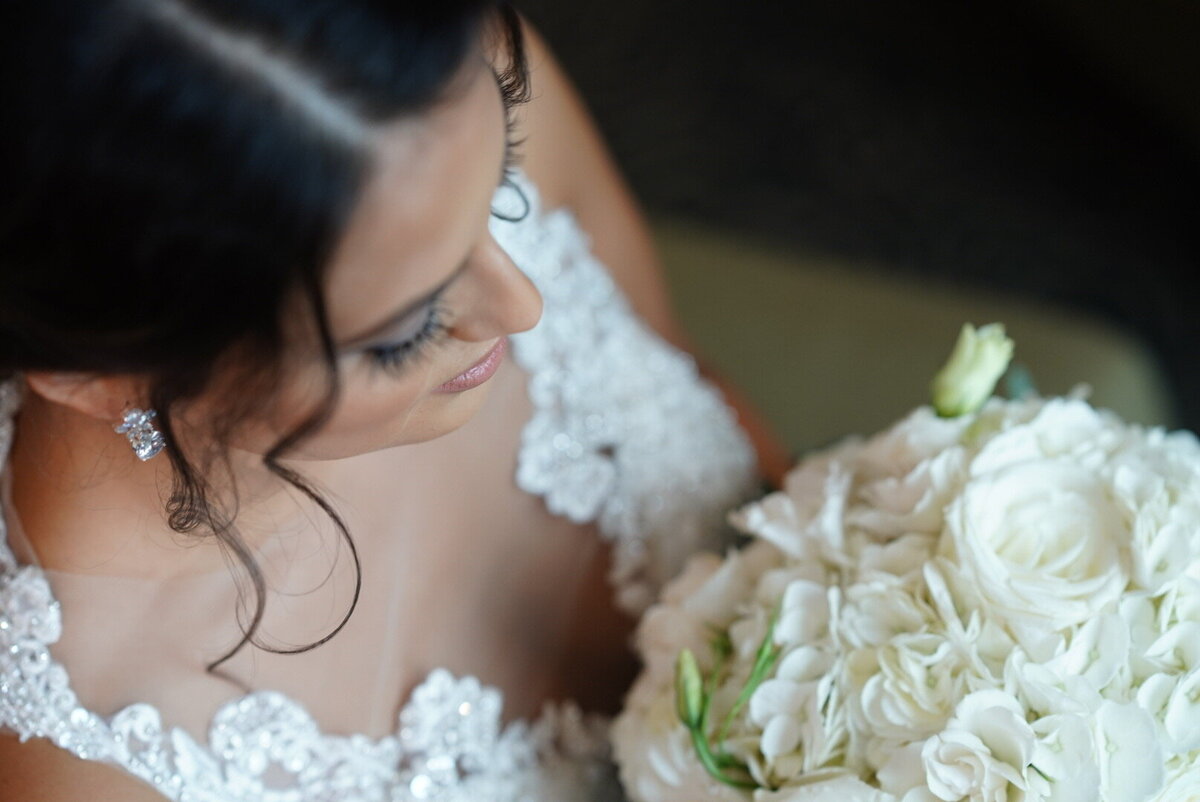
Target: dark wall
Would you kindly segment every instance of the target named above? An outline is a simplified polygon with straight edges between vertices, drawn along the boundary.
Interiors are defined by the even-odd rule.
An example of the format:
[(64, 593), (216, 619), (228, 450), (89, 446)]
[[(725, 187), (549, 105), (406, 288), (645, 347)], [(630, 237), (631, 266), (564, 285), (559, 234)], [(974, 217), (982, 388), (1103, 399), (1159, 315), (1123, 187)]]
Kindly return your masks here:
[[(1200, 301), (1193, 290), (1200, 261), (1196, 192), (1200, 177), (1200, 112), (1190, 105), (1200, 94), (1191, 51), (1179, 48), (1200, 34), (1198, 5), (1145, 0), (1156, 13), (1140, 15), (1138, 2), (1124, 3), (1138, 36), (1123, 50), (1119, 15), (1089, 18), (1086, 6), (1067, 0), (968, 4), (937, 0), (803, 0), (745, 3), (669, 0), (525, 0), (519, 7), (542, 29), (584, 95), (641, 199), (653, 210), (683, 214), (782, 241), (881, 262), (911, 275), (1005, 290), (1091, 312), (1142, 337), (1157, 350), (1171, 374), (1183, 425), (1200, 430)], [(1145, 57), (1155, 51), (1155, 30), (1163, 42), (1158, 63)]]

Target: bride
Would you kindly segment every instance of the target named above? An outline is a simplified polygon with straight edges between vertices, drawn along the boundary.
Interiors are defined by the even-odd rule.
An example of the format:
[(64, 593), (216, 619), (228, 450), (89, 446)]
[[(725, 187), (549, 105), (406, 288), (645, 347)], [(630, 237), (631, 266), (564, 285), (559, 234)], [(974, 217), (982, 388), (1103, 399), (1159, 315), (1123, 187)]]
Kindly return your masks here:
[(508, 7), (479, 2), (394, 3), (370, 0), (51, 0), (5, 5), (3, 203), (0, 219), (0, 403), (0, 797), (7, 799), (238, 800), (595, 799), (615, 796), (603, 730), (633, 672), (626, 644), (635, 617), (692, 550), (721, 543), (723, 513), (787, 465), (784, 452), (739, 396), (702, 377), (671, 314), (645, 226), (580, 104), (544, 46)]

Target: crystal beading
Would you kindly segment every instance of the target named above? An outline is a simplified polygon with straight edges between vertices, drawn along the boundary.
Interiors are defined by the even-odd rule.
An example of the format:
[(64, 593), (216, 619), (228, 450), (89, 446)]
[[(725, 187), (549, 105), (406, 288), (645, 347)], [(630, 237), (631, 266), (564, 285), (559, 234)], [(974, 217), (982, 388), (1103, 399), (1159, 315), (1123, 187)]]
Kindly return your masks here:
[(165, 445), (163, 435), (152, 425), (151, 420), (157, 415), (156, 411), (152, 409), (144, 411), (136, 407), (126, 412), (122, 423), (114, 426), (114, 431), (125, 434), (139, 459), (143, 461), (148, 460), (160, 452)]
[[(381, 739), (323, 733), (302, 704), (278, 692), (257, 691), (222, 705), (213, 716), (206, 745), (166, 723), (157, 708), (139, 702), (105, 718), (81, 706), (65, 670), (48, 651), (61, 635), (61, 612), (44, 574), (36, 567), (18, 566), (6, 542), (4, 521), (0, 516), (0, 726), (26, 739), (42, 736), (79, 757), (113, 764), (147, 781), (167, 799), (195, 802), (479, 802), (593, 802), (622, 800), (609, 757), (606, 721), (568, 704), (548, 707), (536, 721), (502, 725), (502, 692), (438, 669), (430, 674), (399, 713), (395, 733)], [(753, 487), (753, 451), (717, 392), (698, 377), (693, 361), (641, 325), (603, 266), (589, 252), (586, 237), (568, 212), (540, 213), (535, 189), (519, 172), (514, 180), (530, 202), (530, 213), (519, 222), (492, 221), (494, 234), (543, 294), (545, 312), (537, 327), (512, 337), (516, 359), (530, 374), (528, 390), (535, 412), (523, 430), (517, 468), (518, 485), (543, 498), (549, 510), (581, 523), (595, 521), (601, 534), (616, 544), (612, 577), (626, 609), (640, 609), (690, 552), (713, 539), (727, 509)], [(149, 430), (153, 411), (132, 410), (119, 427), (145, 460), (161, 447)], [(7, 460), (21, 387), (13, 381), (0, 383), (0, 460)]]

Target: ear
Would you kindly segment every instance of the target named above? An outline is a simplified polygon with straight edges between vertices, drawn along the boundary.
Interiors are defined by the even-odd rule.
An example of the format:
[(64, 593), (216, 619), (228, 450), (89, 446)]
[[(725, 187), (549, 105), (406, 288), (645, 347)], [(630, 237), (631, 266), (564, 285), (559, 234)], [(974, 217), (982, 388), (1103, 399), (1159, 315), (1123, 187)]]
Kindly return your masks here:
[(120, 421), (128, 408), (139, 406), (144, 395), (144, 386), (135, 378), (128, 376), (59, 371), (28, 371), (23, 375), (28, 388), (48, 401), (64, 406), (91, 417), (108, 421)]

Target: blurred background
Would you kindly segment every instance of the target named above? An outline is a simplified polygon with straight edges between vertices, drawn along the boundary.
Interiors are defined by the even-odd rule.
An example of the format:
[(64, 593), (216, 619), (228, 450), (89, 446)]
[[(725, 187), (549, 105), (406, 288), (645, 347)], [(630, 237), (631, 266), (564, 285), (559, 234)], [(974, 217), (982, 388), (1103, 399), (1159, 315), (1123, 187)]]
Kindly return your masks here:
[(752, 394), (797, 450), (822, 444), (844, 432), (876, 430), (926, 398), (928, 381), (947, 354), (962, 322), (1004, 321), (1017, 342), (1018, 356), (1044, 394), (1065, 392), (1083, 381), (1093, 386), (1093, 400), (1139, 422), (1200, 429), (1199, 300), (1193, 290), (1200, 265), (1197, 189), (1200, 179), (1200, 4), (1191, 0), (1014, 0), (993, 4), (922, 0), (800, 0), (733, 3), (726, 0), (519, 0), (518, 6), (544, 34), (581, 92), (654, 224), (683, 320), (706, 354)]

